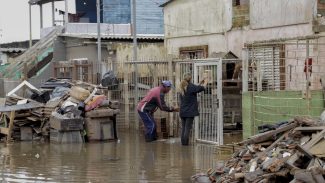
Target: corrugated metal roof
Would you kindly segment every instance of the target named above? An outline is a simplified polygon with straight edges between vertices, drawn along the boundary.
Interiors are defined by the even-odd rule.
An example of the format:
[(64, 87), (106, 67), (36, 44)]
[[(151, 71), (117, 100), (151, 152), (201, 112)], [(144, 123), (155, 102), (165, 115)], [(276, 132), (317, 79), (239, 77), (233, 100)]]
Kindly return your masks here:
[[(29, 0), (29, 2), (28, 3), (32, 5), (39, 4), (45, 4), (53, 1), (51, 0)], [(56, 1), (64, 1), (62, 0), (53, 0)]]
[(6, 53), (18, 53), (26, 51), (26, 49), (22, 48), (0, 48), (0, 51)]
[(167, 0), (167, 1), (159, 6), (160, 7), (164, 7), (170, 3), (176, 0)]
[[(138, 34), (137, 37), (137, 39), (142, 40), (164, 40), (164, 35), (162, 34)], [(121, 35), (114, 34), (116, 35), (101, 35), (101, 38), (104, 39), (117, 39), (132, 40), (133, 38), (133, 36), (132, 35), (128, 35), (119, 34)], [(61, 36), (70, 37), (80, 38), (97, 39), (97, 34), (61, 34)]]

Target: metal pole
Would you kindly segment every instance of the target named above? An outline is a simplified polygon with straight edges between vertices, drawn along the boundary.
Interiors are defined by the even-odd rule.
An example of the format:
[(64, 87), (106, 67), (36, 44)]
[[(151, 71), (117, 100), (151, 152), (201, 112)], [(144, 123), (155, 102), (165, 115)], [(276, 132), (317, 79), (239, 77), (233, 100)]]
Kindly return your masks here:
[(29, 43), (29, 47), (32, 47), (32, 25), (31, 10), (31, 4), (29, 4), (29, 30), (30, 36)]
[(54, 0), (52, 0), (52, 26), (55, 26), (55, 7)]
[(44, 28), (43, 27), (43, 13), (42, 4), (38, 5), (40, 6), (40, 29)]
[[(137, 39), (136, 22), (136, 0), (132, 0), (132, 27), (133, 45), (133, 61), (136, 62), (137, 60)], [(137, 105), (139, 99), (138, 82), (138, 70), (137, 65), (135, 62), (134, 66), (135, 74), (135, 90), (134, 105)], [(139, 127), (139, 121), (137, 117), (135, 117), (135, 121), (136, 127), (135, 127), (138, 131)], [(135, 106), (135, 116), (137, 115), (137, 111)]]
[(67, 28), (67, 24), (69, 23), (68, 16), (68, 0), (65, 0), (65, 11), (64, 18), (65, 28)]
[(97, 84), (99, 84), (99, 82), (101, 75), (100, 67), (101, 59), (101, 40), (100, 23), (100, 0), (98, 0), (96, 1), (97, 9), (97, 38), (98, 36), (97, 41), (98, 57), (96, 67), (96, 72)]
[(246, 48), (245, 47), (242, 51), (242, 71), (243, 69), (242, 76), (242, 85), (243, 89), (242, 87), (243, 92), (248, 92), (248, 67), (249, 63), (248, 58), (248, 51), (250, 51)]

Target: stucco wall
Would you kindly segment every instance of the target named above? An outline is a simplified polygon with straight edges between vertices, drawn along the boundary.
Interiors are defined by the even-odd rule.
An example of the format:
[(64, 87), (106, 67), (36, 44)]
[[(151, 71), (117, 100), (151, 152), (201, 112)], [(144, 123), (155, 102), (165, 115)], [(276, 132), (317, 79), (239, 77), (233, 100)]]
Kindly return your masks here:
[(215, 33), (221, 33), (226, 31), (230, 29), (231, 27), (232, 2), (227, 0), (199, 0), (201, 1), (193, 0), (177, 0), (164, 7), (165, 34), (166, 38), (200, 35)]
[(315, 8), (313, 3), (317, 0), (299, 0), (295, 1), (285, 0), (286, 1), (278, 0), (270, 2), (267, 0), (251, 0), (250, 14), (251, 24), (252, 25), (238, 29), (231, 29), (232, 23), (232, 2), (224, 0), (204, 0), (200, 1), (190, 0), (176, 0), (169, 4), (164, 8), (165, 28), (165, 42), (168, 54), (172, 54), (178, 56), (180, 47), (186, 47), (208, 45), (208, 49), (209, 55), (214, 52), (224, 52), (231, 51), (241, 58), (242, 50), (245, 43), (251, 43), (257, 41), (265, 41), (275, 39), (280, 39), (300, 37), (306, 36), (314, 34), (312, 27), (312, 18), (315, 13)]
[(220, 34), (215, 34), (213, 35), (207, 35), (191, 37), (182, 37), (170, 39), (166, 38), (165, 40), (166, 42), (166, 46), (168, 54), (171, 54), (177, 56), (179, 55), (179, 48), (184, 47), (195, 46), (208, 45), (208, 55), (210, 55), (214, 52), (225, 52), (227, 49), (225, 36), (224, 36)]
[(313, 7), (315, 6), (316, 0), (271, 0), (273, 1), (267, 0), (250, 0), (250, 25), (252, 29), (256, 29), (274, 27), (287, 25), (291, 25), (311, 22), (314, 14)]
[(232, 51), (235, 54), (241, 58), (241, 53), (245, 43), (252, 43), (256, 41), (263, 41), (279, 39), (293, 38), (306, 36), (313, 35), (314, 33), (312, 29), (312, 22), (307, 24), (291, 25), (287, 26), (277, 27), (265, 29), (258, 29), (254, 30), (250, 29), (244, 30), (233, 30), (227, 33), (226, 36), (227, 43), (226, 47), (228, 51)]
[(231, 51), (241, 59), (242, 49), (245, 43), (251, 43), (255, 41), (260, 41), (285, 38), (292, 38), (313, 35), (312, 27), (311, 23), (307, 24), (294, 25), (279, 27), (264, 29), (250, 30), (252, 29), (242, 29), (232, 30), (224, 34), (216, 34), (197, 36), (188, 37), (168, 38), (165, 39), (166, 46), (168, 54), (172, 54), (178, 56), (180, 47), (188, 47), (193, 46), (208, 45), (209, 56), (214, 52), (224, 52)]

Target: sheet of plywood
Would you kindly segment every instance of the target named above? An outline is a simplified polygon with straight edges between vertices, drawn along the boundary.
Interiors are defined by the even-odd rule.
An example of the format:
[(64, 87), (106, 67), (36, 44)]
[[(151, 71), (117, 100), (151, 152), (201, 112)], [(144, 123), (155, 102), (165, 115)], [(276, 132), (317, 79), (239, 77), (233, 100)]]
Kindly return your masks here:
[(312, 154), (319, 157), (325, 157), (325, 139), (323, 139), (312, 147), (310, 147), (312, 148), (308, 151)]

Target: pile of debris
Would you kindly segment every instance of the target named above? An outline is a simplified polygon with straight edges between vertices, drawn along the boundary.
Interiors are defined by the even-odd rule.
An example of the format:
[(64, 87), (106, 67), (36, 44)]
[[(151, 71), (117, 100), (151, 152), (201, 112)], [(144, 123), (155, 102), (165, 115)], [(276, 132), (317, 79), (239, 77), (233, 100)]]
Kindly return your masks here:
[(250, 138), (240, 143), (243, 147), (239, 151), (235, 152), (229, 160), (224, 163), (219, 163), (215, 168), (210, 170), (206, 176), (193, 176), (192, 178), (198, 181), (201, 179), (210, 182), (224, 183), (225, 182), (257, 182), (261, 183), (270, 182), (291, 182), (324, 183), (325, 167), (325, 124), (313, 119), (304, 117), (296, 117), (292, 121), (280, 123), (276, 125), (267, 125), (267, 130), (260, 128), (264, 132)]
[[(26, 140), (49, 139), (55, 142), (84, 142), (85, 133), (88, 140), (102, 140), (117, 139), (116, 128), (116, 116), (119, 112), (119, 103), (116, 101), (110, 101), (105, 94), (107, 88), (82, 82), (72, 82), (63, 80), (51, 79), (42, 85), (39, 90), (26, 81), (23, 82), (13, 90), (7, 94), (4, 104), (0, 108), (0, 121), (1, 125), (0, 130), (0, 134), (4, 135), (9, 140)], [(97, 117), (101, 119), (101, 122), (96, 121)], [(93, 138), (94, 134), (98, 137)], [(105, 126), (107, 124), (110, 126)]]

